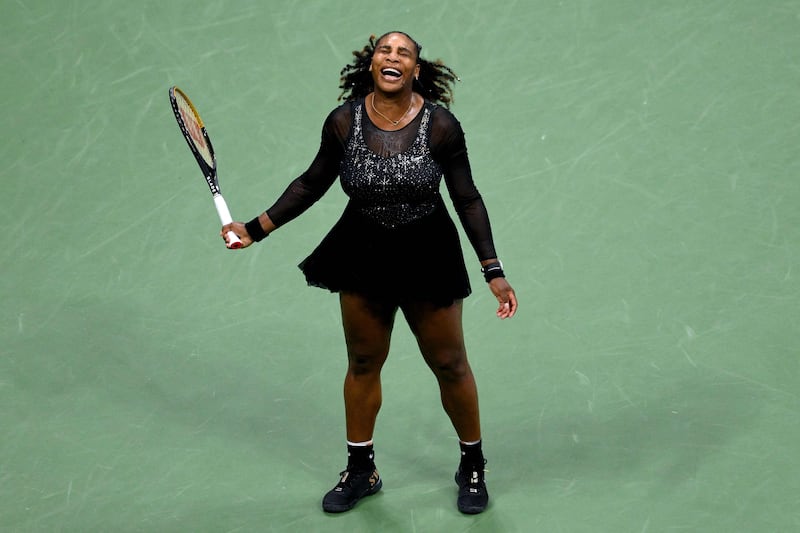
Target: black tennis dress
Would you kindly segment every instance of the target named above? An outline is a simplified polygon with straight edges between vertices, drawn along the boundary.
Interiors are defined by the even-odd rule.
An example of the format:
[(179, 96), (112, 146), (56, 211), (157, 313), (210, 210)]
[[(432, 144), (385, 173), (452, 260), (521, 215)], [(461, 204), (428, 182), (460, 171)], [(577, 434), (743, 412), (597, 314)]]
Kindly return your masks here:
[(489, 221), (483, 201), (473, 182), (462, 129), (455, 117), (446, 109), (428, 102), (408, 125), (397, 131), (383, 131), (372, 123), (366, 112), (364, 98), (341, 105), (329, 115), (323, 128), (320, 150), (308, 170), (292, 182), (284, 193), (266, 212), (277, 227), (298, 216), (320, 198), (339, 176), (341, 185), (349, 200), (342, 216), (312, 253), (299, 265), (309, 285), (324, 288), (333, 292), (348, 291), (399, 304), (411, 300), (429, 301), (444, 306), (469, 295), (471, 291), (457, 229), (448, 213), (439, 191), (443, 177), (456, 212), (480, 261), (496, 257)]

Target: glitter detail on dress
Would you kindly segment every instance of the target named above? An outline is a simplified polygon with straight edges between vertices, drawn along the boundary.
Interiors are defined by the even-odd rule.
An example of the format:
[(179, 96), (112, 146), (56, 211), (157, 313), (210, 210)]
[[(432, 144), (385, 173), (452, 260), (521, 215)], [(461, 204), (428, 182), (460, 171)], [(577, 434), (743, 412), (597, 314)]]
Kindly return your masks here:
[[(428, 134), (431, 112), (429, 106), (425, 106), (417, 135), (412, 145), (406, 151), (385, 157), (376, 153), (368, 147), (363, 137), (362, 122), (363, 105), (359, 103), (355, 108), (352, 134), (346, 147), (340, 170), (340, 181), (343, 189), (359, 212), (385, 227), (394, 228), (419, 219), (434, 212), (443, 171), (433, 159), (428, 144)], [(394, 132), (384, 132), (386, 136)]]

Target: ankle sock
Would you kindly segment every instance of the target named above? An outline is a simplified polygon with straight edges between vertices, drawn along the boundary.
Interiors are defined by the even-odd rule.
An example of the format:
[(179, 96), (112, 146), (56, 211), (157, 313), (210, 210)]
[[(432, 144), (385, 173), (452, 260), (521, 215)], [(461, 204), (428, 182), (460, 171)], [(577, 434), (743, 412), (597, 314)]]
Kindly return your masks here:
[(460, 442), (461, 454), (461, 464), (470, 468), (479, 467), (482, 469), (484, 464), (484, 459), (482, 451), (482, 440), (469, 443)]
[(367, 443), (347, 443), (348, 459), (347, 470), (358, 470), (365, 471), (375, 469), (374, 460), (374, 452), (372, 442), (368, 441)]

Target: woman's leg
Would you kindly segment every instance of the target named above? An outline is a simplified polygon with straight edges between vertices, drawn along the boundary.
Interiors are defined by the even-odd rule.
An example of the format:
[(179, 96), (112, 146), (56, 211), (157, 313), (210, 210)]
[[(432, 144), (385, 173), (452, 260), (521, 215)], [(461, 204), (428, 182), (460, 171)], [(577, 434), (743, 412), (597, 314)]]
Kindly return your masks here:
[(480, 421), (477, 389), (474, 377), (468, 361), (464, 343), (462, 324), (462, 301), (458, 300), (449, 307), (437, 307), (430, 303), (418, 302), (403, 305), (402, 310), (416, 338), (424, 359), (433, 372), (439, 384), (442, 404), (462, 442), (475, 442), (481, 439)]
[(484, 479), (484, 460), (482, 449), (477, 389), (474, 377), (467, 359), (463, 336), (462, 319), (462, 301), (458, 300), (450, 306), (443, 308), (420, 302), (402, 306), (404, 314), (417, 339), (422, 354), (438, 381), (443, 405), (460, 439), (461, 459), (455, 478), (458, 488), (457, 508), (462, 512), (472, 514), (483, 512), (487, 508), (489, 498)]
[(351, 442), (364, 442), (372, 439), (377, 415), (382, 402), (380, 373), (389, 351), (390, 339), (397, 307), (392, 305), (373, 301), (359, 294), (343, 292), (339, 295), (348, 357), (348, 367), (344, 383), (344, 392), (347, 440)]
[(397, 307), (372, 301), (360, 295), (345, 292), (339, 295), (348, 357), (348, 367), (344, 384), (346, 431), (348, 443), (348, 464), (336, 486), (323, 496), (322, 507), (326, 512), (339, 513), (352, 509), (361, 498), (377, 493), (383, 485), (373, 460), (374, 456), (371, 442), (377, 415), (381, 405), (381, 388), (380, 373), (389, 351), (390, 338)]

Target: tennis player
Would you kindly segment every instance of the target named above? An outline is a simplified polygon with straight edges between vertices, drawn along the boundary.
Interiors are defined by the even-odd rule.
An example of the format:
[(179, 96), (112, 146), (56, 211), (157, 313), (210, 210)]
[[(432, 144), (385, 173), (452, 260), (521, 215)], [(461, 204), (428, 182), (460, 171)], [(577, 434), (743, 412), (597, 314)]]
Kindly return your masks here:
[(467, 357), (462, 326), (462, 302), (472, 292), (457, 231), (439, 191), (442, 180), (478, 261), (488, 287), (498, 301), (497, 318), (511, 318), (517, 310), (517, 299), (496, 252), (486, 208), (473, 180), (463, 130), (449, 109), (456, 76), (448, 66), (420, 58), (421, 46), (405, 32), (391, 32), (369, 42), (341, 72), (342, 104), (331, 112), (324, 123), (319, 151), (308, 169), (294, 180), (270, 208), (247, 223), (235, 222), (222, 227), (222, 237), (231, 229), (247, 247), (304, 212), (327, 191), (338, 177), (349, 200), (340, 219), (311, 254), (299, 265), (309, 284), (338, 293), (349, 363), (343, 384), (348, 461), (336, 486), (323, 497), (323, 510), (333, 513), (351, 510), (361, 498), (377, 493), (383, 485), (374, 461), (373, 434), (381, 401), (381, 370), (388, 356), (394, 320), (399, 309), (415, 336), (422, 356), (438, 381), (442, 404), (459, 438), (461, 455), (455, 478), (458, 487), (457, 508), (468, 515), (485, 511), (489, 498), (485, 481), (477, 386)]

